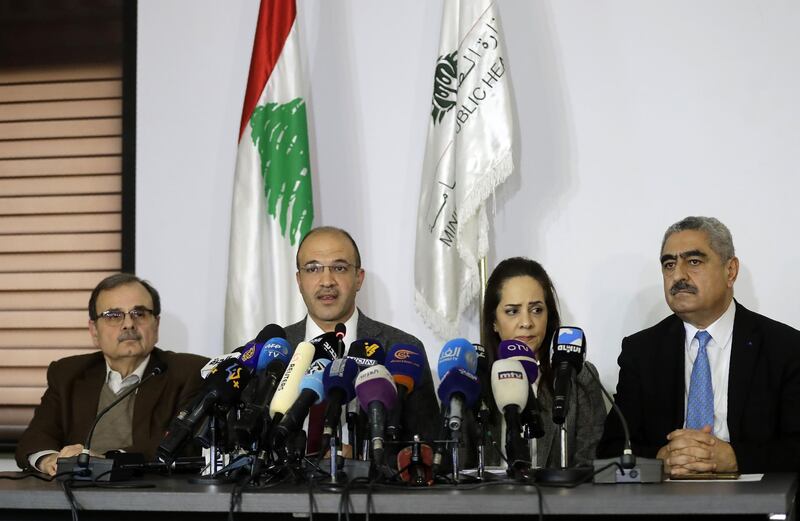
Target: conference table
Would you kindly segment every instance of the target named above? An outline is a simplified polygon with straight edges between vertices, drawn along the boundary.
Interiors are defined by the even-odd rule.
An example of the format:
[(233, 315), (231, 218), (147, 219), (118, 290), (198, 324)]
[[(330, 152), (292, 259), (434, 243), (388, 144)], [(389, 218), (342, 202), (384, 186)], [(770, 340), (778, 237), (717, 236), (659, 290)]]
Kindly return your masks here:
[[(307, 484), (286, 484), (264, 489), (245, 488), (235, 509), (235, 519), (272, 519), (308, 517), (313, 496), (313, 518), (332, 520), (337, 513), (365, 514), (369, 500), (370, 514), (381, 519), (396, 519), (436, 514), (469, 515), (471, 519), (496, 518), (498, 514), (534, 517), (540, 510), (535, 486), (489, 483), (482, 486), (467, 485), (437, 486), (423, 488), (374, 486), (369, 494), (364, 488), (354, 488), (343, 496), (341, 485), (332, 490), (326, 485), (315, 486), (311, 495)], [(793, 519), (798, 480), (797, 474), (766, 474), (760, 481), (692, 482), (667, 482), (656, 484), (585, 484), (572, 488), (539, 487), (544, 514), (571, 517), (615, 518), (621, 515), (650, 518), (656, 515), (686, 516), (701, 514), (729, 518), (735, 515), (763, 519)], [(233, 488), (231, 484), (192, 484), (187, 477), (146, 476), (130, 481), (110, 485), (136, 488), (73, 488), (80, 520), (97, 519), (158, 519), (183, 520), (227, 519)], [(69, 519), (70, 506), (61, 484), (28, 478), (21, 480), (0, 479), (0, 519)], [(0, 473), (0, 476), (15, 476), (17, 473)]]

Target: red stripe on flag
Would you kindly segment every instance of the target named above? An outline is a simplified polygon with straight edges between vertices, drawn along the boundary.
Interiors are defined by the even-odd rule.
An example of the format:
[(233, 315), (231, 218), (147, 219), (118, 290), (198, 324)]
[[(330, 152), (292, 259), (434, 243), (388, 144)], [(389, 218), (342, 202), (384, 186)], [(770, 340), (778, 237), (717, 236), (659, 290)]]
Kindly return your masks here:
[(247, 87), (245, 95), (240, 130), (240, 139), (261, 94), (277, 62), (296, 17), (296, 7), (295, 0), (261, 0), (255, 34)]

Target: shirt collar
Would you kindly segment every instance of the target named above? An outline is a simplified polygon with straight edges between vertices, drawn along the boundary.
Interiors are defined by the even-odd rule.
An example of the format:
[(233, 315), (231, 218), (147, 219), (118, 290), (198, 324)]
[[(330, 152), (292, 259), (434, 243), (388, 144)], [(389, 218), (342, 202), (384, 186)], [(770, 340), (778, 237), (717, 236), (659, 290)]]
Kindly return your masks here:
[[(735, 314), (735, 301), (732, 299), (726, 311), (714, 322), (703, 330), (708, 332), (716, 345), (723, 350), (729, 343), (733, 330)], [(699, 329), (687, 322), (683, 322), (686, 334), (686, 346), (688, 347), (691, 343)]]
[(131, 374), (124, 378), (122, 378), (121, 374), (110, 367), (106, 360), (106, 382), (112, 390), (118, 393), (122, 388), (122, 384), (125, 383), (125, 387), (138, 383), (143, 377), (146, 368), (150, 358), (149, 353), (146, 358), (141, 362)]

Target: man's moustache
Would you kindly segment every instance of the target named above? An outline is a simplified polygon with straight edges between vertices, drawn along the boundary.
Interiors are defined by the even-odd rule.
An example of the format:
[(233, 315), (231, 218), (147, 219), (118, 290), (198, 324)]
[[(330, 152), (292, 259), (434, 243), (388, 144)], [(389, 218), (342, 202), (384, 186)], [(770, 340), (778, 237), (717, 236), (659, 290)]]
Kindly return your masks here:
[(133, 332), (127, 332), (122, 334), (118, 337), (118, 341), (120, 342), (130, 340), (139, 340), (142, 338), (137, 333)]
[(695, 294), (698, 292), (697, 288), (684, 281), (679, 281), (670, 288), (670, 294), (674, 296), (676, 294), (683, 291)]

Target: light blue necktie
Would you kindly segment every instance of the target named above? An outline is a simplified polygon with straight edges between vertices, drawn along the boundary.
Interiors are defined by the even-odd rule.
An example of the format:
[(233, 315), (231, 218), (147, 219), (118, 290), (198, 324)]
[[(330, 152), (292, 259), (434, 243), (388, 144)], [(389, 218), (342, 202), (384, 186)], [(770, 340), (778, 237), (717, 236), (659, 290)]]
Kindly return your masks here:
[(714, 399), (710, 367), (706, 347), (712, 336), (706, 331), (698, 331), (694, 337), (698, 339), (699, 347), (692, 369), (687, 404), (687, 415), (686, 428), (700, 430), (707, 425), (714, 426)]

